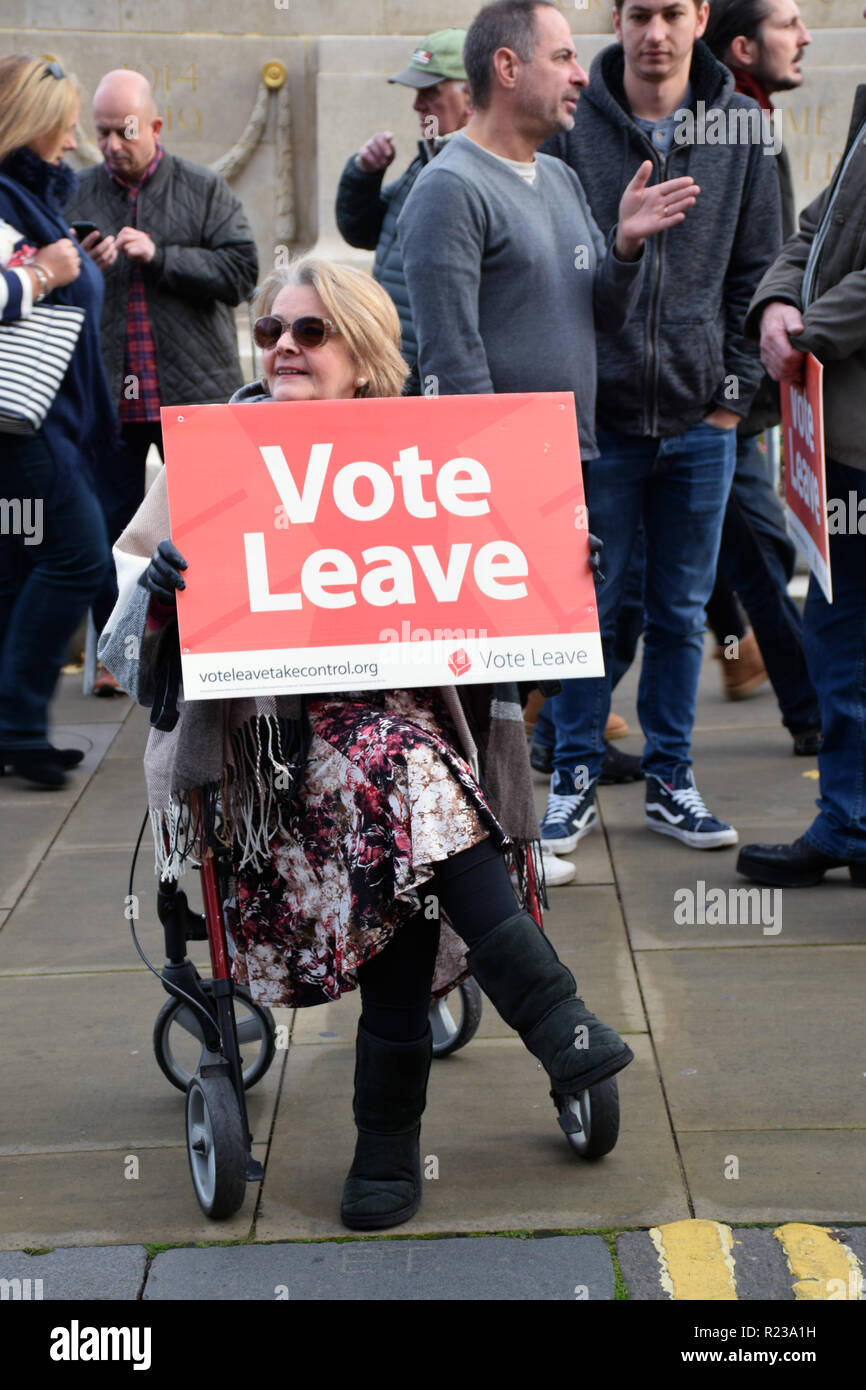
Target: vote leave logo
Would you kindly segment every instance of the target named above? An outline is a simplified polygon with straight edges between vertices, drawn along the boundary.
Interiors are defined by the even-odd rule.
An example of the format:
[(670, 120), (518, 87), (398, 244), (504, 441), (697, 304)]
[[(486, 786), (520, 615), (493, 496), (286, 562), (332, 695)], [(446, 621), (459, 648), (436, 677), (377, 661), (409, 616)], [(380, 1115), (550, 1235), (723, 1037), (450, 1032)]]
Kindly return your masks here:
[(461, 648), (454, 651), (448, 659), (448, 665), (455, 677), (461, 676), (470, 669), (472, 663), (470, 658), (465, 649)]

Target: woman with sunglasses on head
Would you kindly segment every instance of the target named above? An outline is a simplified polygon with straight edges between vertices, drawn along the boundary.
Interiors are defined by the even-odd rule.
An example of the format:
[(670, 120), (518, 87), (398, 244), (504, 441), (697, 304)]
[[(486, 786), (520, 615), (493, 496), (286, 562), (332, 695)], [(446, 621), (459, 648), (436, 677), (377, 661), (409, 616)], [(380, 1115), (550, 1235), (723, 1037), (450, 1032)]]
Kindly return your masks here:
[[(516, 881), (524, 887), (537, 830), (524, 731), (513, 686), (354, 692), (258, 700), (182, 702), (174, 730), (152, 733), (145, 761), (160, 872), (174, 878), (221, 814), (223, 833), (231, 842), (238, 897), (230, 916), (235, 945), (234, 974), (262, 1004), (302, 1006), (325, 1002), (360, 986), (362, 1011), (357, 1037), (354, 1109), (357, 1132), (355, 1157), (343, 1191), (342, 1221), (355, 1230), (401, 1224), (417, 1210), (421, 1194), (419, 1135), (431, 1056), (430, 999), (469, 970), (549, 1073), (556, 1094), (570, 1094), (617, 1072), (633, 1058), (630, 1049), (576, 997), (574, 980), (515, 893), (506, 859), (517, 865)], [(260, 403), (398, 396), (406, 375), (396, 311), (385, 290), (362, 272), (306, 256), (266, 281), (259, 295), (254, 336), (264, 355), (264, 379), (240, 391), (234, 402)], [(163, 667), (177, 652), (176, 591), (185, 587), (186, 562), (170, 542), (162, 476), (117, 545), (122, 598), (100, 644), (101, 659), (139, 702), (152, 702)], [(482, 755), (483, 791), (471, 768), (477, 743)], [(130, 635), (140, 639), (140, 661), (127, 661)], [(574, 1041), (585, 1026), (587, 1047)]]
[(0, 764), (35, 784), (56, 789), (65, 783), (67, 770), (84, 756), (80, 750), (55, 748), (48, 742), (47, 713), (68, 643), (110, 567), (110, 554), (102, 511), (91, 484), (97, 450), (114, 448), (116, 425), (100, 355), (98, 334), (103, 276), (71, 239), (61, 210), (75, 183), (75, 174), (63, 161), (64, 153), (74, 149), (80, 90), (56, 63), (14, 55), (0, 62), (0, 323), (29, 318), (35, 303), (73, 305), (85, 310), (85, 318), (68, 367), (40, 429), (28, 436), (4, 432), (0, 452), (0, 494), (34, 522), (29, 535), (0, 534)]

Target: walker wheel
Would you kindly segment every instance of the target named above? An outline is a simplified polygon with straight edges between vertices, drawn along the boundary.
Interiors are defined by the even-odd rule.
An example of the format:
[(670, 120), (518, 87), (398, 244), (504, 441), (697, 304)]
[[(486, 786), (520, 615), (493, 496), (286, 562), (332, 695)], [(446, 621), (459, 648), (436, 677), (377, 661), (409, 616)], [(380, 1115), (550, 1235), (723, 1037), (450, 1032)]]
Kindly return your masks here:
[[(155, 1022), (153, 1036), (154, 1051), (158, 1065), (172, 1085), (185, 1092), (200, 1063), (204, 1044), (201, 1018), (192, 1005), (183, 1000), (172, 997), (164, 1005)], [(270, 1010), (256, 1003), (246, 987), (235, 985), (233, 1004), (239, 1044), (248, 1060), (243, 1069), (244, 1090), (248, 1090), (265, 1075), (275, 1056), (275, 1022)], [(203, 979), (198, 982), (204, 993), (211, 996), (213, 980)]]
[(246, 1185), (246, 1146), (237, 1099), (231, 1079), (226, 1075), (191, 1078), (187, 1093), (186, 1114), (187, 1149), (192, 1180), (197, 1199), (204, 1214), (211, 1219), (223, 1219), (234, 1215), (243, 1203)]
[(610, 1152), (616, 1145), (619, 1133), (619, 1120), (620, 1112), (617, 1080), (615, 1075), (577, 1094), (558, 1099), (559, 1123), (575, 1153), (587, 1160), (600, 1158)]
[(429, 1020), (433, 1036), (433, 1057), (447, 1056), (465, 1046), (474, 1036), (480, 1023), (483, 1004), (481, 991), (476, 981), (468, 976), (458, 987), (446, 996), (431, 1001)]

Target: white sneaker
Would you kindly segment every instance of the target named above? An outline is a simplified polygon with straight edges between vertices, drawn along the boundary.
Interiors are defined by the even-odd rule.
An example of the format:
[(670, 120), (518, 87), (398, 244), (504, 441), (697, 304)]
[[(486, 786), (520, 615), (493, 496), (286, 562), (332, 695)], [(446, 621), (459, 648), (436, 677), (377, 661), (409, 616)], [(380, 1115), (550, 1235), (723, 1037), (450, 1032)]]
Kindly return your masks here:
[(545, 882), (548, 887), (562, 886), (572, 881), (576, 873), (575, 865), (552, 854), (542, 851), (542, 860)]

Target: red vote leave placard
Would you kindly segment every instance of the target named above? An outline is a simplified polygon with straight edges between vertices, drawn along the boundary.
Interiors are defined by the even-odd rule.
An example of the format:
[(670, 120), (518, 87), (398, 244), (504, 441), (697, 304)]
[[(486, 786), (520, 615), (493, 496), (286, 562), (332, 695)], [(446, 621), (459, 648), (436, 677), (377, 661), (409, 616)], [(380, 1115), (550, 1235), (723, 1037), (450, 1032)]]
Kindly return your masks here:
[(185, 695), (187, 699), (601, 675), (602, 667), (573, 398), (569, 393), (528, 394), (166, 407), (161, 411), (172, 538), (189, 563), (178, 605)]
[(806, 558), (829, 603), (833, 601), (829, 550), (823, 412), (823, 365), (809, 352), (804, 365), (803, 385), (781, 384), (782, 431), (785, 463), (785, 489), (788, 523), (793, 539)]

